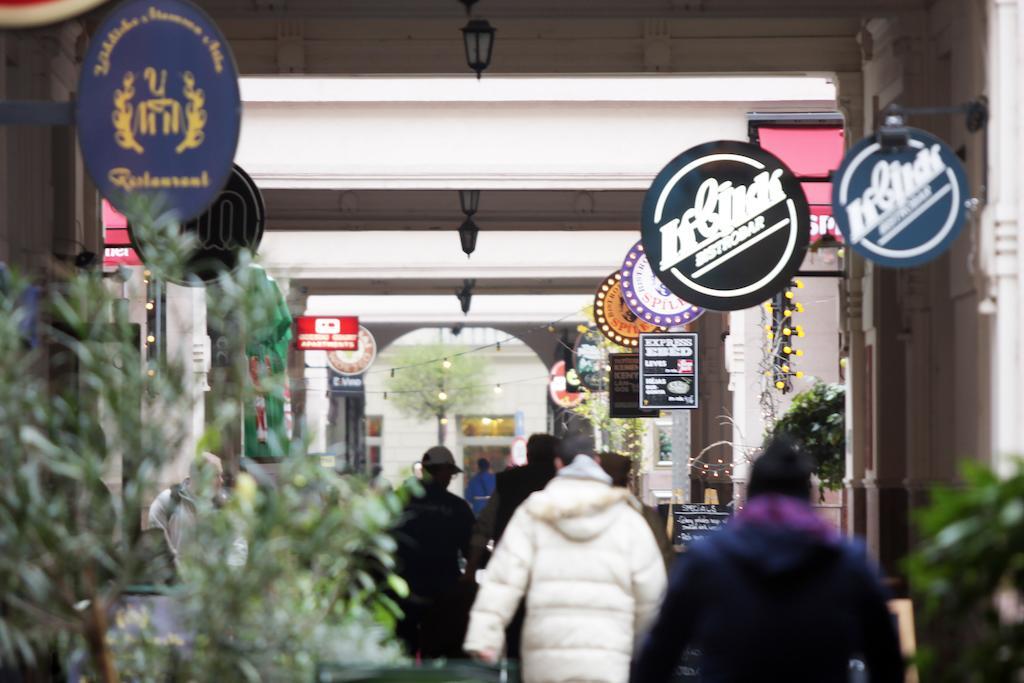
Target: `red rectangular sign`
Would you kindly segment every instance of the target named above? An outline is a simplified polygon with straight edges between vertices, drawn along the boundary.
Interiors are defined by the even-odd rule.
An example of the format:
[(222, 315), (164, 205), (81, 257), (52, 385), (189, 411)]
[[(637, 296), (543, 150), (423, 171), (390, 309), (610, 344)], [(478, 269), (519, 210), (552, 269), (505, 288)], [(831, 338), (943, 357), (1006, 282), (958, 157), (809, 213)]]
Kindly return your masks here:
[(359, 320), (354, 316), (301, 316), (296, 319), (296, 350), (358, 351)]

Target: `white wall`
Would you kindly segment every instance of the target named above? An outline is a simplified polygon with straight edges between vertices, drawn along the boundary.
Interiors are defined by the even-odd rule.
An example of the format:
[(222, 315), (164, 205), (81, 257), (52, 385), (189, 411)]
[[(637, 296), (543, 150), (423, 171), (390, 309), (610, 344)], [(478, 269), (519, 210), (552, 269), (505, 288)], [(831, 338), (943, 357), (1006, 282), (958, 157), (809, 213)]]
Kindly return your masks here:
[[(665, 76), (653, 79), (557, 78), (506, 79), (490, 77), (479, 83), (455, 79), (353, 79), (257, 79), (246, 83), (243, 124), (236, 160), (262, 188), (381, 189), (646, 189), (652, 177), (678, 153), (696, 144), (717, 139), (747, 140), (746, 112), (753, 110), (802, 110), (834, 107), (835, 86), (821, 78), (718, 78)], [(646, 81), (648, 88), (633, 87)]]
[[(513, 415), (518, 410), (524, 413), (525, 435), (546, 430), (547, 416), (547, 368), (529, 348), (518, 342), (503, 342), (501, 352), (491, 349), (479, 353), (490, 365), (490, 384), (502, 383), (502, 393), (496, 394), (490, 390), (486, 391), (478, 409), (464, 411), (464, 414), (483, 416)], [(384, 400), (383, 395), (390, 368), (394, 366), (395, 349), (404, 342), (400, 340), (380, 353), (367, 379), (366, 415), (383, 415), (382, 446), (382, 465), (384, 475), (395, 485), (409, 475), (412, 463), (420, 459), (423, 453), (437, 442), (437, 423), (433, 420), (423, 422), (400, 415), (392, 400)], [(452, 414), (448, 424), (446, 445), (454, 452), (457, 462), (461, 465), (461, 443), (456, 416)], [(462, 477), (455, 477), (449, 490), (461, 495), (464, 485)], [(498, 332), (498, 338), (504, 339), (506, 335)]]

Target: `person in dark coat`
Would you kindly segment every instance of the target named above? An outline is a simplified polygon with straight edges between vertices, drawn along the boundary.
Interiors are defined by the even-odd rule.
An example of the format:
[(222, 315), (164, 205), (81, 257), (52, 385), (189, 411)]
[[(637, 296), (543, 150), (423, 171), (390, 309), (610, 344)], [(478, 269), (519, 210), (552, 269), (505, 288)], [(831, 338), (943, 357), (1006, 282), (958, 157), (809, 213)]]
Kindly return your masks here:
[[(635, 496), (631, 496), (629, 500), (631, 506), (643, 516), (654, 536), (667, 571), (671, 566), (675, 556), (667, 529), (666, 520), (660, 516), (656, 509), (643, 503)], [(632, 463), (629, 457), (614, 452), (604, 452), (597, 455), (597, 459), (601, 467), (612, 479), (612, 486), (619, 488), (628, 488), (630, 475), (632, 468)]]
[(473, 513), (465, 500), (447, 491), (453, 475), (462, 471), (455, 463), (452, 453), (445, 446), (435, 446), (427, 451), (422, 458), (424, 474), (424, 495), (409, 502), (399, 525), (394, 532), (398, 547), (396, 555), (399, 575), (409, 584), (410, 595), (399, 603), (405, 615), (396, 628), (396, 634), (405, 644), (411, 655), (420, 651), (422, 644), (420, 624), (425, 615), (438, 599), (452, 592), (462, 574), (459, 565), (459, 556), (467, 557), (474, 520)]
[(669, 681), (686, 647), (700, 649), (700, 680), (709, 683), (846, 683), (853, 658), (866, 663), (872, 683), (903, 683), (904, 669), (894, 622), (887, 608), (886, 594), (862, 547), (842, 539), (810, 506), (812, 462), (790, 439), (781, 438), (771, 441), (752, 469), (747, 504), (724, 529), (695, 543), (675, 562), (662, 610), (633, 663), (630, 683), (660, 683)]

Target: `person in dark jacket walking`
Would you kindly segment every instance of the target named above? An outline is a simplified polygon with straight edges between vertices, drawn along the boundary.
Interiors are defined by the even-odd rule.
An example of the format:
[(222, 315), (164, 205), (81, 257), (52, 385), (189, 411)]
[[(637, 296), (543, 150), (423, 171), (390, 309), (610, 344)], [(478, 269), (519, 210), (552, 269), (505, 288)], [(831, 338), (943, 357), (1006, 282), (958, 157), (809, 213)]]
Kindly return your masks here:
[(789, 438), (773, 439), (753, 466), (746, 505), (724, 529), (697, 542), (675, 563), (662, 609), (634, 662), (630, 683), (660, 683), (669, 681), (686, 647), (699, 648), (701, 679), (704, 683), (846, 683), (853, 658), (866, 663), (872, 683), (902, 683), (904, 670), (896, 631), (879, 578), (862, 549), (840, 537), (810, 506), (812, 463)]
[(454, 474), (462, 471), (455, 463), (452, 453), (445, 446), (436, 446), (429, 449), (422, 458), (424, 473), (424, 496), (409, 501), (402, 519), (394, 534), (398, 543), (397, 558), (399, 573), (409, 586), (410, 595), (399, 603), (405, 615), (396, 628), (396, 633), (404, 642), (410, 653), (414, 654), (421, 649), (420, 623), (435, 601), (452, 591), (460, 577), (459, 555), (468, 556), (469, 542), (475, 518), (467, 502), (446, 490)]

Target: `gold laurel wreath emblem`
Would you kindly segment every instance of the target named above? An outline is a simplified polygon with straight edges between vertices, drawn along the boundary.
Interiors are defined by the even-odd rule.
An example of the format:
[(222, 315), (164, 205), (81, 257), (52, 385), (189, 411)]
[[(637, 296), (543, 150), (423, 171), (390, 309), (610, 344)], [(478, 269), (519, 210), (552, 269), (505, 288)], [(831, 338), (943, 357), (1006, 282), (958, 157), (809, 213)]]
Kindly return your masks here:
[(207, 121), (207, 113), (204, 108), (205, 100), (205, 94), (203, 90), (195, 87), (195, 78), (191, 72), (184, 72), (183, 77), (184, 85), (183, 94), (188, 102), (185, 107), (185, 117), (187, 125), (184, 138), (175, 149), (176, 153), (180, 154), (189, 149), (197, 148), (203, 143), (205, 136), (203, 129)]
[[(208, 115), (205, 109), (205, 94), (203, 90), (195, 87), (195, 78), (191, 72), (184, 72), (183, 77), (184, 85), (182, 93), (186, 101), (184, 112), (186, 127), (183, 139), (174, 149), (177, 154), (200, 147), (205, 138), (204, 128), (207, 122)], [(134, 82), (135, 78), (133, 73), (127, 72), (123, 78), (121, 89), (116, 89), (114, 93), (114, 110), (112, 114), (112, 121), (115, 132), (115, 141), (121, 148), (143, 154), (144, 149), (135, 136), (133, 124), (134, 108), (131, 102), (135, 96)]]
[(135, 137), (132, 124), (133, 108), (131, 101), (135, 94), (134, 85), (134, 75), (130, 71), (124, 75), (122, 83), (124, 89), (116, 89), (114, 93), (114, 110), (112, 114), (112, 120), (115, 131), (115, 141), (121, 148), (143, 154), (144, 150)]

